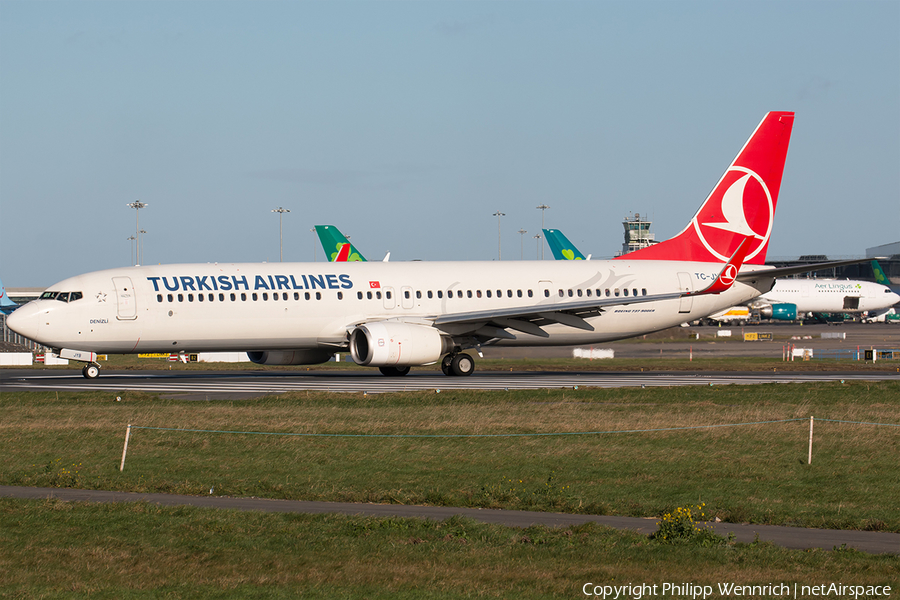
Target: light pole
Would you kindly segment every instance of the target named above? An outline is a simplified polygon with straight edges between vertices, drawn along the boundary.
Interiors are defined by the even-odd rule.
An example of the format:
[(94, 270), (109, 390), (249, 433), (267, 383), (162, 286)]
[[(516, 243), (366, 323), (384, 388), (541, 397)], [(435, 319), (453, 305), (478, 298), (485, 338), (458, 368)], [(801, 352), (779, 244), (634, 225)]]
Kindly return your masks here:
[(496, 216), (498, 219), (498, 260), (502, 260), (501, 245), (501, 231), (500, 227), (501, 217), (506, 215), (498, 210), (491, 216)]
[(272, 210), (271, 212), (279, 214), (279, 228), (280, 250), (280, 262), (283, 262), (283, 246), (282, 223), (283, 213), (288, 213), (291, 211), (280, 206), (277, 208)]
[(144, 208), (149, 205), (148, 204), (138, 200), (126, 205), (136, 210), (136, 234), (137, 246), (136, 259), (138, 264), (142, 263), (142, 258), (140, 255), (140, 235), (141, 231), (139, 225), (139, 209)]
[(133, 234), (126, 239), (130, 241), (131, 241), (131, 258), (132, 266), (136, 265), (135, 256), (135, 242), (136, 238)]
[(517, 232), (520, 233), (521, 249), (521, 255), (520, 259), (524, 261), (524, 234), (528, 232), (527, 231), (523, 229), (521, 229)]
[[(138, 264), (143, 264), (143, 237), (137, 241), (137, 245), (136, 252), (140, 255), (136, 257), (138, 261)], [(142, 236), (148, 232), (146, 230), (140, 229), (139, 232)]]
[(541, 240), (542, 236), (540, 233), (533, 236), (536, 241), (536, 259), (538, 259), (540, 254), (541, 246)]
[[(543, 232), (544, 226), (544, 211), (550, 207), (544, 203), (540, 205), (535, 208), (542, 210), (542, 222), (541, 229)], [(541, 246), (541, 254), (540, 259), (543, 260), (544, 258), (543, 243)]]

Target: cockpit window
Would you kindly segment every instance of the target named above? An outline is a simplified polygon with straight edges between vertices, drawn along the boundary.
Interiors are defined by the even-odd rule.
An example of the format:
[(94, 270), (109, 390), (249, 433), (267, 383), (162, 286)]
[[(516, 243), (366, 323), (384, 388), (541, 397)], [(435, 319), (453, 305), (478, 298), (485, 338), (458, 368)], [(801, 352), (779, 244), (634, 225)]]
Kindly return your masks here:
[(46, 291), (41, 294), (40, 299), (55, 299), (62, 302), (73, 302), (83, 298), (82, 292), (68, 292)]

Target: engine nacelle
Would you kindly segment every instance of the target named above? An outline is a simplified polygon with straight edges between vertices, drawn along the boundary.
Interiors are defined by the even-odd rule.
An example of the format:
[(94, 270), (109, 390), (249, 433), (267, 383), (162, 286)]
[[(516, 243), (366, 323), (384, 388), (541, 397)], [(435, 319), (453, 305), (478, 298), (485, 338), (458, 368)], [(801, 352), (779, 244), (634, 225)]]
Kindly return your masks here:
[(268, 365), (303, 365), (318, 364), (326, 362), (333, 357), (334, 352), (327, 349), (299, 349), (295, 350), (280, 350), (247, 352), (248, 358), (254, 363)]
[(782, 304), (775, 304), (760, 308), (760, 316), (763, 318), (778, 320), (792, 321), (797, 319), (797, 308), (796, 304), (790, 303), (784, 303)]
[(452, 350), (452, 341), (432, 327), (398, 322), (377, 322), (358, 326), (350, 335), (350, 350), (353, 360), (359, 365), (380, 367), (385, 366), (414, 366), (433, 363)]

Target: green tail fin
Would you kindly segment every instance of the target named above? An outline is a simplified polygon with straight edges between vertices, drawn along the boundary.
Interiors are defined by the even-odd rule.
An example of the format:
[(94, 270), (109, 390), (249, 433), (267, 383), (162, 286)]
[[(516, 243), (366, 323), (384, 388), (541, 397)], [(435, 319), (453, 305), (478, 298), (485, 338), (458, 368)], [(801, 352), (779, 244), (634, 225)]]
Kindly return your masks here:
[(891, 282), (884, 272), (877, 260), (871, 260), (871, 266), (873, 270), (876, 282), (881, 285), (890, 286)]
[[(350, 242), (335, 226), (329, 225), (316, 225), (315, 228), (329, 261), (334, 261), (337, 256), (341, 246)], [(348, 262), (359, 261), (366, 261), (362, 254), (351, 244), (351, 248)]]
[(563, 233), (558, 230), (552, 229), (542, 229), (547, 241), (556, 260), (585, 260), (584, 256), (566, 237)]

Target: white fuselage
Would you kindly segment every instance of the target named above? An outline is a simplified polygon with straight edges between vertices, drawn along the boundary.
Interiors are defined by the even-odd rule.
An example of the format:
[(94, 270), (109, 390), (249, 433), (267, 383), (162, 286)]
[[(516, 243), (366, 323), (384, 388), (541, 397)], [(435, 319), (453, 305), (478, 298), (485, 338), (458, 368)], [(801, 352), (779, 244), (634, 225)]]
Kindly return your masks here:
[(900, 302), (900, 297), (886, 286), (866, 281), (806, 279), (779, 279), (770, 291), (760, 296), (755, 303), (782, 304), (796, 304), (798, 314), (807, 313), (858, 313), (876, 310), (882, 310)]
[[(8, 325), (23, 335), (48, 346), (104, 353), (236, 351), (347, 347), (348, 333), (359, 324), (396, 319), (431, 326), (437, 317), (520, 307), (545, 307), (549, 311), (561, 303), (598, 298), (623, 301), (586, 318), (593, 332), (557, 323), (543, 326), (549, 338), (514, 331), (515, 339), (492, 339), (489, 343), (524, 345), (560, 345), (594, 343), (625, 338), (677, 325), (750, 300), (772, 284), (769, 276), (748, 282), (739, 281), (724, 293), (629, 304), (629, 298), (707, 288), (723, 266), (717, 263), (609, 260), (591, 261), (277, 263), (273, 264), (182, 264), (120, 268), (76, 276), (48, 288), (48, 292), (81, 292), (80, 300), (38, 299), (17, 310)], [(454, 324), (442, 328), (443, 332), (454, 336)], [(743, 272), (761, 267), (744, 266)]]

